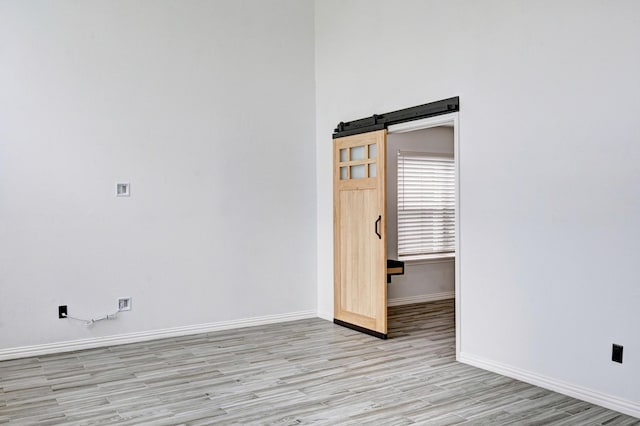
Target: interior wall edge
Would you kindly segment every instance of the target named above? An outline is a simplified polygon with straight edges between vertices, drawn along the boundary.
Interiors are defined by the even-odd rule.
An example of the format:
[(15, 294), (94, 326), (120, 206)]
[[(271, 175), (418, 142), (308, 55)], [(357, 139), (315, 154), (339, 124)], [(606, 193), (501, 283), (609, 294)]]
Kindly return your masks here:
[(321, 319), (333, 322), (334, 316), (333, 311), (318, 311), (317, 314), (317, 316)]
[(606, 394), (590, 389), (572, 384), (530, 371), (522, 369), (474, 355), (469, 353), (460, 352), (456, 361), (476, 367), (531, 384), (591, 403), (629, 415), (640, 418), (640, 403), (631, 401)]

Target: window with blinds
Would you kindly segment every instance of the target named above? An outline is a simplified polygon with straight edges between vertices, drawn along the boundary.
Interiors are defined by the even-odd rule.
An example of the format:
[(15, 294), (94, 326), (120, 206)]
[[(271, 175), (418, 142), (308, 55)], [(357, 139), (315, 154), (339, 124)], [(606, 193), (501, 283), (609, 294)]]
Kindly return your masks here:
[(398, 196), (398, 255), (400, 259), (413, 259), (437, 257), (437, 255), (450, 256), (455, 253), (455, 172), (454, 161), (452, 157), (430, 154), (399, 151), (397, 172)]

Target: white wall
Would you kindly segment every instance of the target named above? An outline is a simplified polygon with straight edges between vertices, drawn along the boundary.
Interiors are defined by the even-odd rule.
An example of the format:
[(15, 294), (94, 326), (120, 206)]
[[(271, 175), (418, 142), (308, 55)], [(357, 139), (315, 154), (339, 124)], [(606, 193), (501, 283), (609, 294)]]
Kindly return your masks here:
[[(316, 290), (313, 3), (299, 0), (201, 1), (15, 1), (0, 3), (0, 326), (0, 349), (304, 311), (316, 311)], [(113, 311), (119, 296), (132, 296), (134, 308), (114, 321), (99, 323), (90, 328), (57, 318), (57, 305), (68, 304), (71, 316), (90, 317)], [(115, 198), (115, 182), (130, 181), (132, 198)]]
[[(332, 260), (331, 133), (337, 123), (460, 95), (461, 309), (462, 354), (574, 387), (630, 403), (628, 411), (640, 416), (640, 289), (637, 264), (640, 257), (640, 143), (640, 79), (640, 3), (633, 1), (471, 1), (444, 2), (440, 1), (330, 0), (316, 2), (316, 101), (318, 228), (318, 299), (320, 312), (331, 312), (332, 288)], [(613, 342), (624, 345), (625, 357), (623, 365), (610, 362)]]
[[(452, 127), (435, 127), (415, 131), (388, 135), (387, 148), (387, 250), (389, 258), (398, 259), (397, 252), (397, 163), (398, 151), (422, 152), (454, 155), (454, 136)], [(392, 277), (392, 282), (388, 287), (388, 298), (391, 304), (395, 301), (406, 301), (427, 300), (453, 294), (455, 281), (455, 264), (453, 259), (405, 261), (405, 274)]]

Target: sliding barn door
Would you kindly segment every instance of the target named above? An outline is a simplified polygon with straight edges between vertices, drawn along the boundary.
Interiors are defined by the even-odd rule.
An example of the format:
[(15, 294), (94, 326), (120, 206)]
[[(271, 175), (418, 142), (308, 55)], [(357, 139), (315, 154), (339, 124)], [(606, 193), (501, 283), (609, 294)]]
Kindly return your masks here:
[(386, 235), (386, 130), (371, 132), (334, 139), (334, 322), (383, 338), (387, 337)]

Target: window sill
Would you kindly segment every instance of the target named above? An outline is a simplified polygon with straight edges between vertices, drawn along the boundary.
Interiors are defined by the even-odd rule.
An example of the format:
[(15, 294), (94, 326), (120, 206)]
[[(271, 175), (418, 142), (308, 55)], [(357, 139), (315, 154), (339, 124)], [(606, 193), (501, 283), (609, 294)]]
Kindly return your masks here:
[(410, 256), (398, 257), (399, 260), (405, 262), (405, 264), (413, 265), (420, 264), (445, 263), (455, 262), (455, 254), (448, 253), (446, 254), (440, 254), (417, 256)]

